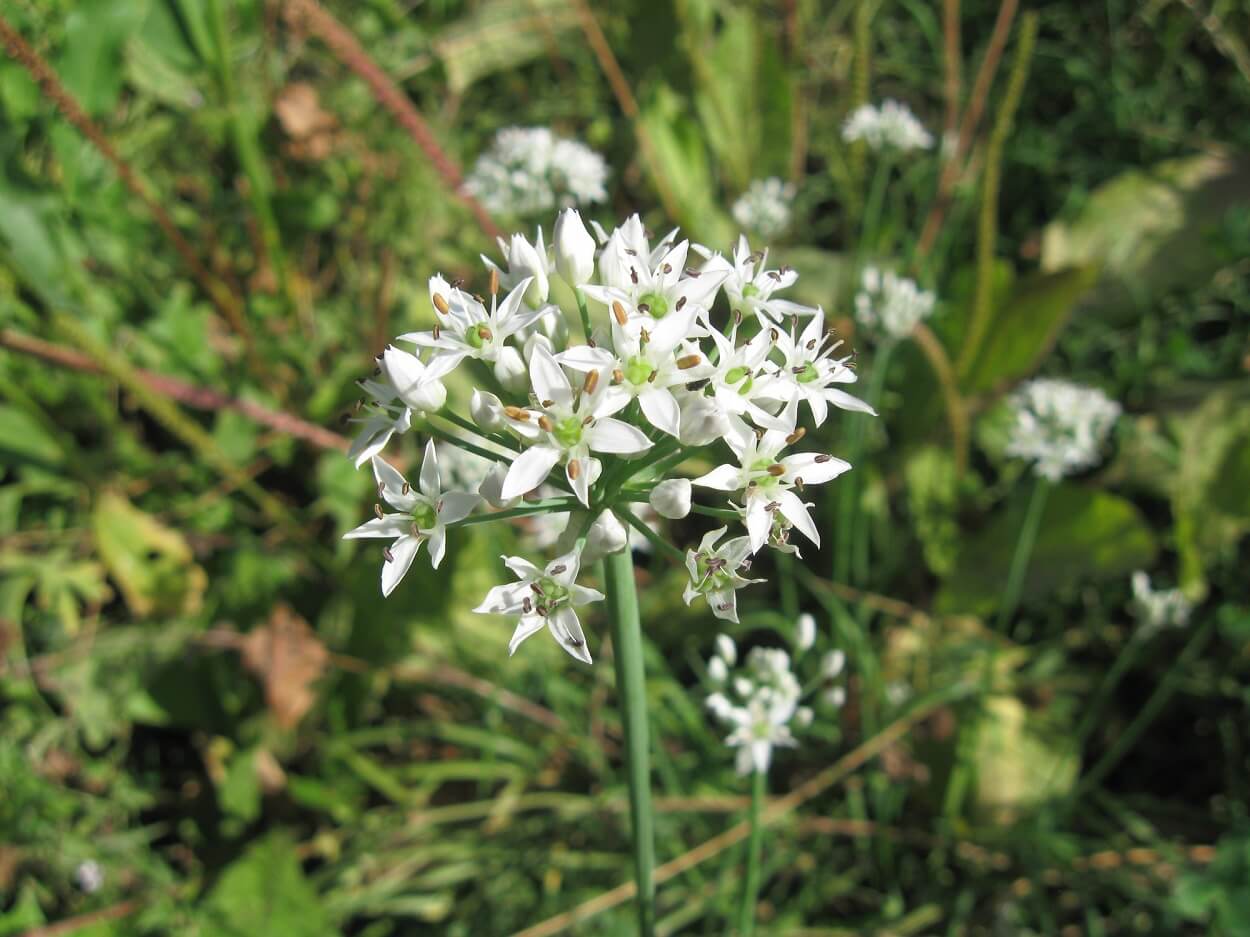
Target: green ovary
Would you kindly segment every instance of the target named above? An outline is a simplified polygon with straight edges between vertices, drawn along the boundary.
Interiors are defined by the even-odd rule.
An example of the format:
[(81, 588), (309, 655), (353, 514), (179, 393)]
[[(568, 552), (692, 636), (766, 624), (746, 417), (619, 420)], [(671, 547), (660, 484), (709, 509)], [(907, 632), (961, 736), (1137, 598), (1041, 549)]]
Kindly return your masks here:
[(803, 370), (796, 375), (796, 380), (800, 383), (809, 383), (818, 379), (819, 375), (818, 370), (812, 362), (808, 362), (803, 366)]
[(626, 380), (632, 385), (641, 385), (647, 383), (656, 370), (646, 358), (639, 356), (629, 359), (624, 370)]
[(744, 299), (749, 299), (759, 295), (759, 288), (753, 283), (749, 283), (742, 288), (741, 294)]
[(653, 318), (658, 319), (666, 315), (669, 310), (668, 300), (662, 295), (652, 292), (648, 292), (639, 297), (638, 302), (638, 307), (647, 306), (646, 312)]
[(424, 502), (419, 502), (412, 508), (411, 515), (414, 524), (420, 530), (431, 530), (436, 526), (437, 520), (437, 514), (434, 506)]
[(537, 602), (550, 612), (566, 603), (570, 596), (570, 592), (568, 588), (560, 584), (550, 577), (543, 577), (538, 583), (542, 593)]
[(465, 334), (465, 341), (472, 347), (476, 349), (482, 348), (485, 338), (483, 334), (483, 328), (479, 326), (474, 326), (467, 330)]
[(727, 385), (732, 385), (742, 381), (742, 385), (737, 388), (737, 392), (741, 395), (745, 396), (749, 393), (753, 386), (753, 379), (748, 368), (740, 365), (732, 368), (725, 374), (725, 381)]
[(570, 416), (557, 421), (552, 430), (552, 435), (562, 448), (569, 449), (581, 442), (583, 434), (583, 427), (582, 422), (577, 416)]

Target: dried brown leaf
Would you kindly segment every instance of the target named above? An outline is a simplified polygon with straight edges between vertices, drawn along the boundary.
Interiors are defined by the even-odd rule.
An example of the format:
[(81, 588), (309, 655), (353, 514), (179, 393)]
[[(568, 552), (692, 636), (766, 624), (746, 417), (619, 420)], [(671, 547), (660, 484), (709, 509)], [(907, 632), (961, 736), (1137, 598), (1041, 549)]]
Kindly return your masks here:
[(266, 624), (249, 632), (243, 637), (240, 649), (244, 665), (258, 677), (264, 685), (266, 702), (278, 724), (284, 728), (294, 728), (316, 699), (311, 685), (322, 675), (328, 661), (327, 650), (304, 620), (286, 605), (278, 605)]

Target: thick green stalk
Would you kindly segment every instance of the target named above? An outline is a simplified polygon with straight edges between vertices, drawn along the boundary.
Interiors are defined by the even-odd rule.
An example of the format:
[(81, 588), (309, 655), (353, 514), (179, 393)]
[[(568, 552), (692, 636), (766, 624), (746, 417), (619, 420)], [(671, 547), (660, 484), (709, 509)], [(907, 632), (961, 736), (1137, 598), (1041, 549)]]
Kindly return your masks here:
[(607, 556), (603, 561), (606, 598), (612, 627), (617, 687), (622, 711), (637, 893), (640, 937), (653, 937), (655, 922), (654, 836), (650, 781), (649, 752), (650, 739), (647, 720), (647, 703), (638, 602), (632, 555), (628, 549)]
[[(856, 543), (859, 485), (859, 472), (854, 468), (839, 482), (833, 580), (844, 584), (850, 582), (853, 561), (858, 551)], [(879, 347), (872, 363), (866, 402), (878, 411), (890, 359), (896, 342), (887, 339)], [(867, 421), (874, 418), (864, 414), (854, 413), (849, 415), (851, 426), (845, 458), (854, 466), (859, 463), (863, 448)], [(858, 572), (866, 572), (867, 554), (865, 545), (863, 564), (856, 564)]]
[(592, 339), (592, 329), (586, 297), (580, 287), (576, 287), (574, 290), (585, 340), (589, 344)]
[(1016, 610), (1044, 511), (1051, 483), (1038, 475), (1031, 496), (1010, 565), (1002, 600), (996, 622), (996, 627), (999, 631), (1009, 624)]
[(756, 769), (752, 776), (752, 794), (749, 817), (750, 828), (746, 859), (746, 874), (739, 920), (739, 937), (751, 937), (754, 927), (760, 880), (761, 850), (763, 827), (761, 823), (761, 813), (767, 785), (767, 773)]

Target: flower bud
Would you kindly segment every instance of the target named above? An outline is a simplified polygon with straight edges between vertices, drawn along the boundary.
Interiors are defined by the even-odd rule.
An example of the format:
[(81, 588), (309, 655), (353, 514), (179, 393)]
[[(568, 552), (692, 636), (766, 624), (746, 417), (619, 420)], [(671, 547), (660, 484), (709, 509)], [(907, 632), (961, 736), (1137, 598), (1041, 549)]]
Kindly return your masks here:
[(540, 255), (540, 250), (544, 250), (540, 230), (538, 241), (539, 247), (530, 244), (524, 236), (518, 233), (513, 235), (508, 255), (509, 273), (512, 280), (518, 283), (526, 277), (533, 277), (524, 295), (525, 302), (532, 308), (537, 309), (547, 302), (549, 287), (546, 258)]
[(507, 425), (504, 416), (504, 404), (495, 394), (475, 389), (472, 394), (470, 402), (470, 413), (474, 422), (481, 428), (487, 431), (497, 431), (503, 429)]
[(837, 677), (841, 672), (845, 664), (845, 654), (841, 651), (832, 651), (825, 654), (821, 660), (820, 671), (822, 679), (831, 680)]
[(669, 479), (658, 484), (652, 491), (649, 497), (650, 504), (657, 513), (665, 518), (674, 519), (684, 518), (690, 513), (691, 507), (692, 485), (688, 479)]
[(681, 410), (679, 439), (686, 446), (700, 446), (707, 445), (729, 432), (729, 423), (725, 414), (712, 399), (699, 392), (685, 394), (680, 404)]
[(713, 656), (708, 664), (708, 677), (715, 683), (719, 684), (724, 683), (728, 676), (728, 667), (724, 660), (718, 656)]
[(569, 285), (578, 287), (588, 282), (594, 274), (595, 241), (585, 227), (578, 211), (572, 208), (567, 208), (559, 214), (555, 224), (553, 239), (556, 269)]
[(508, 466), (501, 463), (494, 463), (479, 487), (478, 492), (486, 501), (494, 507), (502, 509), (513, 506), (521, 500), (520, 496), (506, 500), (502, 498), (503, 483), (507, 473)]
[(806, 728), (812, 724), (814, 713), (810, 707), (801, 706), (796, 709), (793, 717), (795, 725), (801, 728)]
[(719, 634), (715, 640), (717, 654), (731, 667), (736, 663), (737, 657), (737, 652), (736, 645), (732, 638), (725, 634)]
[(798, 618), (796, 625), (795, 646), (797, 652), (801, 653), (811, 648), (815, 642), (816, 636), (816, 621), (810, 613), (801, 613)]
[(494, 365), (494, 373), (496, 378), (505, 389), (512, 393), (523, 393), (529, 388), (529, 378), (525, 364), (518, 350), (508, 345), (500, 351)]
[(606, 509), (596, 519), (587, 532), (583, 556), (583, 562), (594, 562), (606, 555), (625, 549), (628, 544), (628, 533), (612, 511)]
[(406, 406), (419, 411), (438, 411), (446, 402), (446, 389), (440, 380), (426, 377), (424, 366), (416, 356), (391, 346), (384, 351), (381, 363), (383, 374)]

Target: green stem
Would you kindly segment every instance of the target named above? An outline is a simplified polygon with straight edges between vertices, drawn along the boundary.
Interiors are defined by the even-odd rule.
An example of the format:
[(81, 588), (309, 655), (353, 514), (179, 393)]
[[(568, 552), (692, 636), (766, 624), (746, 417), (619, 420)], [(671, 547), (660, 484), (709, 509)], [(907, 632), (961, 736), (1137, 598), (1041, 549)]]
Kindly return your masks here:
[(892, 167), (892, 161), (885, 152), (879, 152), (865, 207), (858, 248), (861, 255), (866, 251), (877, 247), (881, 217), (888, 183)]
[(1082, 746), (1094, 728), (1106, 704), (1115, 688), (1137, 659), (1138, 652), (1147, 642), (1148, 634), (1139, 629), (1132, 632), (1098, 688), (1093, 698), (1085, 708), (1085, 713), (1075, 733), (1078, 748)]
[(607, 556), (603, 562), (606, 598), (613, 636), (617, 688), (622, 710), (637, 892), (640, 937), (655, 937), (654, 837), (649, 764), (649, 733), (647, 723), (647, 703), (638, 602), (632, 554), (626, 549)]
[(662, 538), (643, 521), (625, 507), (619, 504), (612, 509), (620, 517), (646, 537), (656, 550), (675, 562), (679, 565), (685, 565), (685, 554)]
[(544, 513), (573, 512), (583, 509), (581, 503), (575, 498), (559, 498), (557, 499), (548, 499), (530, 504), (488, 513), (473, 515), (446, 526), (453, 527), (460, 527)]
[(469, 420), (452, 410), (446, 409), (437, 414), (438, 417), (452, 423), (468, 432), (499, 446), (515, 451), (520, 451), (520, 446), (516, 441), (500, 433), (492, 433), (486, 432)]
[(586, 297), (580, 287), (576, 287), (574, 291), (577, 303), (585, 340), (589, 344), (592, 339), (592, 329)]
[(766, 772), (755, 770), (753, 774), (751, 803), (749, 816), (750, 830), (747, 847), (745, 887), (743, 891), (738, 930), (739, 937), (751, 937), (754, 927), (760, 879), (761, 849), (763, 828), (760, 821), (763, 802), (766, 794), (767, 778)]
[(1000, 631), (1008, 625), (1015, 613), (1020, 597), (1029, 563), (1039, 530), (1048, 494), (1051, 486), (1047, 480), (1038, 475), (1028, 506), (1012, 558), (995, 628)]
[[(859, 473), (853, 468), (839, 484), (833, 577), (836, 582), (849, 583), (856, 552), (856, 523), (858, 511)], [(886, 374), (895, 343), (887, 340), (880, 345), (872, 364), (866, 402), (877, 411), (883, 393)], [(848, 415), (851, 422), (846, 458), (854, 467), (858, 464), (863, 449), (867, 421), (875, 418), (865, 414), (853, 413)], [(867, 567), (867, 552), (865, 547), (865, 558), (862, 567)]]
[(489, 450), (454, 435), (434, 425), (427, 419), (423, 428), (431, 436), (463, 449), (488, 460), (508, 464), (513, 461), (513, 457)]

